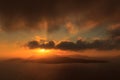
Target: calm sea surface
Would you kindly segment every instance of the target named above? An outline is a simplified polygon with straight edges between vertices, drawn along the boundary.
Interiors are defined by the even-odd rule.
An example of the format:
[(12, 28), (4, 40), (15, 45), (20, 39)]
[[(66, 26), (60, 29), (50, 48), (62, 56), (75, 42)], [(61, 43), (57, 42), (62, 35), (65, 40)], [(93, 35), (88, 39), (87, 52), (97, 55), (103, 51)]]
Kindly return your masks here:
[(120, 67), (119, 63), (87, 63), (89, 64), (83, 63), (76, 63), (78, 64), (74, 63), (68, 64), (69, 63), (63, 64), (47, 64), (35, 63), (27, 62), (29, 63), (19, 62), (0, 62), (0, 80), (120, 80)]

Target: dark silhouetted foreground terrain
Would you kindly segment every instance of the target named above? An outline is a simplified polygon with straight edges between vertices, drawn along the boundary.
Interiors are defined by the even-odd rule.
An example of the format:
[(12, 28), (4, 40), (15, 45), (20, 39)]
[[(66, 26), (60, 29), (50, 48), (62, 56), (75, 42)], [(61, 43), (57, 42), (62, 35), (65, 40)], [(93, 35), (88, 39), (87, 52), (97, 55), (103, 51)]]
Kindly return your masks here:
[(5, 61), (1, 61), (0, 64), (0, 80), (120, 80), (120, 63), (116, 62), (119, 60), (116, 61), (113, 61), (109, 62), (103, 61), (80, 59), (74, 59), (62, 57), (60, 58), (49, 59), (51, 60), (49, 61), (43, 59), (42, 61), (40, 60), (31, 60), (13, 59)]
[(6, 60), (4, 61), (11, 62), (30, 62), (37, 63), (50, 64), (57, 64), (70, 63), (106, 63), (109, 61), (99, 60), (90, 59), (76, 58), (65, 57), (55, 56), (51, 56), (53, 57), (45, 58), (40, 58), (34, 59), (36, 58), (25, 59), (15, 58)]

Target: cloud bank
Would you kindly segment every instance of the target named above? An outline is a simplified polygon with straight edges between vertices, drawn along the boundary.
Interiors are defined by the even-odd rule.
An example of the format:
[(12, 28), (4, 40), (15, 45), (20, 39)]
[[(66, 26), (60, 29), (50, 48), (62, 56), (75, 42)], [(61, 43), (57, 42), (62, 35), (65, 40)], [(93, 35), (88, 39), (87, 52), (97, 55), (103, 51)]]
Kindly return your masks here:
[[(0, 3), (0, 19), (1, 29), (8, 32), (12, 31), (25, 30), (42, 30), (43, 28), (43, 27), (47, 26), (47, 32), (52, 32), (58, 30), (60, 29), (58, 28), (64, 27), (68, 29), (68, 33), (69, 31), (71, 34), (71, 29), (73, 34), (73, 32), (74, 28), (69, 26), (69, 29), (67, 24), (72, 23), (71, 25), (75, 25), (73, 26), (76, 27), (81, 28), (86, 27), (86, 29), (93, 27), (99, 26), (103, 24), (107, 24), (111, 25), (112, 24), (116, 24), (120, 22), (120, 16), (119, 18), (120, 10), (120, 4), (119, 6), (120, 1), (118, 0), (103, 0), (105, 1), (97, 0), (75, 0), (49, 0), (51, 1), (45, 0), (16, 0), (9, 0), (11, 1), (5, 0), (1, 0)], [(88, 24), (89, 23), (91, 26), (88, 26)], [(88, 22), (93, 22), (91, 23)]]
[(38, 41), (31, 41), (26, 44), (26, 46), (30, 48), (30, 49), (39, 48), (54, 49), (69, 50), (77, 51), (82, 50), (92, 49), (101, 50), (112, 50), (114, 49), (119, 50), (120, 48), (120, 36), (119, 31), (120, 33), (120, 27), (117, 27), (117, 28), (109, 30), (110, 35), (109, 38), (103, 40), (99, 39), (94, 40), (91, 42), (90, 42), (83, 40), (77, 40), (75, 43), (70, 41), (61, 41), (61, 42), (57, 44), (56, 45), (54, 41), (50, 41), (46, 43), (47, 42), (42, 42), (42, 43)]

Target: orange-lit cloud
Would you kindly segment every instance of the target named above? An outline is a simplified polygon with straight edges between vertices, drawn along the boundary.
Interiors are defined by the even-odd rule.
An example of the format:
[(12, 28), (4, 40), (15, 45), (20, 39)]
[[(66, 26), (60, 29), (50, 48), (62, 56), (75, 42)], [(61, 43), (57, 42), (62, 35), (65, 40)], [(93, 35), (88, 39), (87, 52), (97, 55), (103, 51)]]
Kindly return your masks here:
[(77, 40), (75, 44), (75, 42), (67, 41), (61, 41), (61, 42), (57, 44), (56, 45), (54, 41), (49, 41), (45, 43), (43, 42), (41, 45), (40, 41), (31, 41), (26, 44), (27, 47), (31, 49), (39, 48), (52, 49), (57, 49), (66, 50), (75, 51), (86, 50), (90, 49), (103, 50), (119, 50), (120, 48), (120, 38), (113, 38), (118, 36), (119, 36), (119, 35), (113, 32), (115, 34), (111, 34), (112, 36), (108, 39), (103, 39), (105, 40), (99, 39), (93, 40), (92, 42), (88, 42), (85, 40)]
[[(118, 0), (87, 0), (83, 1), (79, 0), (23, 0), (16, 0), (18, 1), (12, 0), (4, 0), (0, 1), (0, 45), (4, 40), (12, 45), (5, 47), (9, 44), (1, 45), (2, 47), (3, 45), (2, 49), (11, 51), (12, 52), (11, 50), (17, 50), (15, 47), (11, 48), (11, 46), (17, 41), (21, 43), (17, 45), (23, 44), (28, 41), (27, 46), (30, 48), (40, 48), (53, 49), (70, 50), (74, 51), (91, 49), (104, 50), (108, 50), (115, 49), (119, 50), (120, 48), (120, 19), (120, 15), (119, 17), (120, 11), (120, 1)], [(87, 38), (98, 38), (94, 40), (89, 43), (86, 41), (91, 41)], [(103, 37), (103, 39), (99, 38), (99, 35)], [(80, 41), (76, 40), (78, 37)], [(85, 40), (82, 39), (85, 38)]]
[[(73, 33), (76, 33), (76, 26), (83, 27), (81, 26), (88, 28), (88, 29), (93, 27), (97, 25), (99, 22), (99, 25), (103, 24), (107, 24), (112, 23), (110, 24), (115, 24), (119, 23), (120, 19), (119, 17), (120, 11), (119, 7), (120, 7), (118, 3), (119, 3), (119, 0), (103, 0), (105, 1), (97, 0), (99, 1), (94, 0), (90, 1), (88, 0), (84, 1), (74, 0), (63, 0), (65, 1), (57, 0), (58, 1), (50, 0), (52, 1), (43, 0), (39, 1), (39, 0), (30, 1), (26, 0), (27, 1), (22, 1), (18, 0), (17, 2), (13, 0), (9, 1), (1, 1), (0, 6), (0, 16), (1, 16), (0, 20), (2, 30), (6, 31), (10, 31), (27, 30), (38, 30), (38, 29), (42, 30), (44, 26), (47, 26), (48, 32), (52, 32), (59, 29), (60, 28), (66, 23), (68, 24), (67, 25), (68, 30)], [(69, 21), (76, 24), (67, 23), (68, 21)], [(84, 25), (81, 24), (83, 23)], [(15, 3), (17, 4), (14, 4)], [(7, 7), (8, 6), (10, 7)], [(87, 27), (88, 26), (90, 27)]]
[(70, 22), (68, 22), (67, 24), (66, 22), (66, 27), (70, 34), (77, 34), (78, 32), (78, 30), (75, 26), (75, 25)]
[(47, 40), (46, 37), (42, 36), (44, 37), (41, 37), (37, 35), (33, 37), (35, 38), (34, 39), (37, 41), (43, 40), (46, 41)]
[(86, 21), (82, 26), (81, 28), (80, 28), (82, 32), (85, 32), (90, 30), (96, 27), (99, 23), (94, 21)]
[(109, 27), (108, 26), (108, 30), (114, 30), (120, 28), (120, 24), (118, 23), (119, 24), (114, 24)]

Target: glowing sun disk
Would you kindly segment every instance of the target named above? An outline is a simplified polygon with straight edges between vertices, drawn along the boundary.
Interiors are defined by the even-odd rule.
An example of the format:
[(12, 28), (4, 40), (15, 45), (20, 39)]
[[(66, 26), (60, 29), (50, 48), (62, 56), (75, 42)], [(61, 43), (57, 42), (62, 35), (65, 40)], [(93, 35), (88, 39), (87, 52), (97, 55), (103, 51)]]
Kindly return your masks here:
[(47, 50), (43, 49), (40, 49), (40, 52), (45, 52)]
[(46, 53), (50, 52), (50, 50), (44, 49), (38, 49), (37, 52), (40, 53)]

